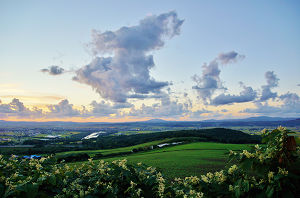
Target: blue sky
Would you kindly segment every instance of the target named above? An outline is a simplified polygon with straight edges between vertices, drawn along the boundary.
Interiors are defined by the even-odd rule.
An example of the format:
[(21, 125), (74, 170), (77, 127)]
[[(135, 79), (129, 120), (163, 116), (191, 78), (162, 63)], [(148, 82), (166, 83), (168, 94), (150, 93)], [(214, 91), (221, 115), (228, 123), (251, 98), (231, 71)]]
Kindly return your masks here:
[[(7, 1), (0, 1), (0, 64), (1, 68), (0, 79), (0, 118), (10, 120), (53, 120), (100, 121), (104, 120), (115, 121), (123, 121), (156, 118), (183, 120), (199, 120), (211, 118), (215, 119), (263, 115), (296, 117), (300, 115), (299, 87), (300, 61), (300, 23), (300, 1), (153, 1)], [(149, 82), (120, 88), (131, 90), (124, 93), (126, 100), (121, 102), (107, 95), (111, 85), (101, 81), (87, 83), (89, 77), (80, 75), (77, 71), (85, 71), (83, 67), (90, 64), (95, 57), (113, 57), (117, 60), (121, 59), (114, 56), (120, 49), (115, 48), (108, 54), (103, 53), (103, 48), (95, 56), (90, 48), (94, 41), (91, 32), (97, 30), (100, 37), (106, 31), (111, 31), (117, 35), (120, 28), (138, 26), (141, 20), (148, 18), (154, 18), (167, 13), (176, 13), (177, 21), (184, 20), (178, 29), (180, 33), (162, 39), (164, 45), (143, 52), (143, 56), (153, 55), (154, 66), (144, 71), (150, 75)], [(210, 64), (213, 60), (217, 61), (220, 74), (213, 77), (220, 84), (214, 89), (208, 89), (213, 93), (205, 98), (202, 91), (205, 82), (203, 63)], [(269, 78), (279, 82), (269, 86), (273, 97), (262, 100), (262, 90), (268, 79), (264, 76), (268, 71), (273, 73)], [(51, 75), (40, 70), (56, 65), (65, 70), (61, 75)], [(238, 53), (228, 64), (221, 64), (220, 54), (227, 54), (231, 52)], [(149, 89), (160, 82), (169, 82), (166, 86), (162, 86), (155, 90)], [(252, 87), (252, 96), (248, 90), (241, 94), (244, 89), (238, 82), (243, 82), (245, 87)], [(141, 89), (147, 89), (148, 93), (136, 92), (137, 86)], [(213, 103), (217, 97), (221, 100), (223, 105)], [(135, 94), (141, 94), (144, 98), (131, 98)], [(114, 72), (106, 80), (114, 76), (117, 80), (118, 73)], [(200, 78), (197, 82), (191, 78), (195, 75)], [(112, 67), (116, 70), (123, 67), (121, 62), (120, 66)], [(75, 76), (79, 77), (77, 81), (71, 80)], [(125, 79), (123, 83), (128, 84)]]

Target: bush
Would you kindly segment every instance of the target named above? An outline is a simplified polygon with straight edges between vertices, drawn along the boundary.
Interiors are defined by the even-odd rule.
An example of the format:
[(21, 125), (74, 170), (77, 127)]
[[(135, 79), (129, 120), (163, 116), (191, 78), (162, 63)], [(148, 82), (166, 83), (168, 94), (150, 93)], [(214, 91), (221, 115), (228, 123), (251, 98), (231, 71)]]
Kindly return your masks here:
[(1, 155), (0, 164), (0, 197), (82, 197), (86, 196), (93, 197), (157, 197), (162, 195), (164, 182), (163, 176), (153, 168), (139, 164), (135, 166), (127, 165), (126, 160), (121, 160), (108, 163), (102, 161), (95, 163), (91, 160), (79, 167), (73, 168), (63, 163), (56, 164), (55, 159), (50, 157), (37, 160), (35, 159), (19, 161), (14, 155), (6, 161)]

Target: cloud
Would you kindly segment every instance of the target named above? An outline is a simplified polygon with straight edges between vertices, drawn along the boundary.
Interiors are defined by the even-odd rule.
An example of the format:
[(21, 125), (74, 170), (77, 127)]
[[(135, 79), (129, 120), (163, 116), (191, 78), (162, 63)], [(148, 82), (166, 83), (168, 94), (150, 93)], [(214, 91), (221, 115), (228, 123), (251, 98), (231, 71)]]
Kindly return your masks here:
[(217, 105), (215, 106), (221, 105), (237, 103), (240, 103), (252, 101), (256, 98), (257, 94), (258, 93), (251, 88), (253, 87), (245, 86), (242, 82), (240, 83), (243, 88), (243, 92), (242, 90), (239, 95), (224, 94), (224, 93), (219, 95), (212, 99), (210, 104), (213, 105)]
[[(265, 115), (284, 116), (300, 116), (300, 98), (298, 94), (294, 93), (287, 92), (286, 94), (278, 95), (278, 93), (276, 92), (272, 92), (272, 88), (278, 87), (279, 80), (273, 71), (268, 71), (265, 73), (265, 77), (267, 81), (267, 84), (262, 86), (261, 96), (260, 97), (255, 103), (255, 108), (248, 108), (240, 112), (243, 113), (253, 113)], [(269, 105), (268, 100), (269, 99), (273, 99), (273, 101), (275, 101), (279, 103), (279, 104), (275, 106), (273, 105)]]
[(221, 72), (219, 68), (218, 63), (215, 59), (207, 65), (206, 63), (202, 66), (203, 70), (202, 71), (202, 75), (201, 77), (195, 74), (192, 78), (192, 80), (198, 84), (192, 87), (192, 88), (196, 90), (199, 96), (203, 101), (206, 105), (211, 98), (214, 93), (217, 89), (224, 89), (224, 88), (221, 81), (219, 76), (220, 72)]
[(300, 116), (300, 97), (295, 93), (291, 93), (289, 92), (287, 93), (279, 96), (278, 98), (281, 103), (281, 104), (277, 106), (273, 106), (269, 105), (266, 101), (264, 104), (261, 102), (256, 102), (255, 104), (256, 108), (248, 108), (240, 112), (245, 113), (254, 113), (267, 115), (282, 116)]
[[(156, 16), (157, 15), (149, 16), (140, 21), (138, 25), (127, 27), (125, 26), (115, 31), (106, 31), (102, 33), (98, 31), (93, 31), (93, 41), (91, 45), (94, 53), (97, 57), (89, 64), (76, 71), (76, 75), (72, 80), (89, 85), (104, 98), (114, 102), (125, 103), (128, 98), (136, 98), (151, 97), (151, 95), (159, 94), (163, 88), (169, 85), (169, 83), (157, 81), (150, 75), (150, 70), (155, 66), (153, 56), (148, 53), (159, 49), (164, 46), (165, 40), (179, 34), (183, 20), (178, 19), (176, 12), (172, 11)], [(114, 56), (102, 57), (100, 56), (111, 54)]]
[(189, 118), (194, 119), (204, 118), (207, 116), (203, 116), (203, 114), (212, 113), (214, 112), (201, 108), (203, 109), (192, 112), (189, 112)]
[(222, 53), (219, 54), (217, 59), (223, 64), (227, 64), (236, 62), (236, 61), (244, 59), (246, 57), (243, 55), (241, 55), (234, 51), (230, 51), (232, 52)]
[(49, 112), (46, 113), (46, 117), (53, 117), (57, 118), (68, 117), (75, 117), (82, 116), (83, 111), (82, 113), (81, 111), (74, 108), (73, 104), (70, 104), (68, 100), (66, 99), (65, 99), (54, 105), (47, 105)]
[(14, 98), (10, 103), (6, 104), (0, 103), (0, 117), (5, 118), (9, 117), (28, 118), (48, 118), (74, 117), (82, 116), (84, 112), (75, 109), (72, 104), (70, 104), (68, 100), (65, 99), (54, 105), (47, 105), (48, 111), (44, 112), (36, 107), (32, 109), (27, 108), (19, 99)]
[(116, 103), (112, 104), (108, 102), (103, 101), (103, 100), (99, 102), (93, 101), (90, 104), (88, 110), (86, 106), (82, 106), (81, 110), (74, 108), (74, 104), (70, 104), (68, 100), (66, 99), (55, 105), (48, 105), (48, 112), (44, 115), (51, 117), (59, 117), (57, 118), (66, 117), (104, 117), (111, 116), (111, 114), (121, 115), (120, 114), (120, 109), (126, 108), (130, 108), (134, 105), (127, 103)]
[(49, 73), (51, 75), (59, 75), (64, 73), (65, 71), (64, 69), (58, 66), (50, 66), (49, 68), (41, 69), (41, 72), (45, 73)]
[(244, 113), (250, 113), (267, 114), (280, 113), (281, 110), (280, 107), (273, 106), (269, 106), (268, 103), (262, 104), (264, 103), (258, 102), (256, 102), (255, 105), (257, 107), (253, 108), (248, 108), (239, 112)]
[(89, 114), (96, 117), (100, 117), (109, 116), (110, 114), (114, 114), (118, 113), (117, 109), (115, 109), (108, 103), (104, 101), (102, 101), (98, 103), (95, 101), (94, 100), (91, 104), (92, 108), (91, 112), (89, 112)]
[(0, 100), (0, 117), (3, 118), (11, 117), (28, 118), (32, 118), (42, 116), (42, 110), (35, 108), (34, 107), (31, 111), (29, 108), (25, 107), (23, 103), (18, 99), (14, 98), (10, 103), (7, 104), (3, 104)]
[(283, 104), (281, 107), (284, 111), (292, 113), (296, 113), (300, 114), (300, 96), (295, 93), (291, 93), (289, 92), (285, 94), (279, 96), (280, 100), (284, 103)]
[(242, 55), (241, 55), (234, 51), (230, 51), (232, 52), (218, 54), (220, 55), (208, 64), (205, 63), (202, 67), (203, 68), (201, 77), (196, 74), (192, 76), (192, 80), (197, 84), (191, 88), (196, 90), (199, 96), (205, 104), (208, 104), (211, 100), (212, 96), (215, 92), (217, 90), (222, 90), (220, 89), (226, 90), (226, 89), (222, 84), (220, 77), (221, 70), (219, 68), (219, 63), (226, 64), (235, 62), (240, 59), (242, 59), (246, 56)]
[(190, 111), (188, 110), (189, 106), (188, 103), (181, 103), (177, 101), (171, 101), (169, 97), (162, 97), (160, 103), (156, 103), (150, 106), (146, 106), (145, 104), (142, 105), (140, 109), (132, 108), (131, 108), (129, 113), (127, 114), (128, 116), (139, 117), (154, 117), (158, 118), (160, 117), (173, 118), (177, 118), (182, 117)]
[(92, 110), (91, 111), (87, 113), (87, 115), (92, 116), (98, 117), (102, 117), (111, 116), (111, 114), (117, 114), (114, 116), (120, 116), (120, 109), (129, 108), (133, 107), (133, 105), (128, 103), (118, 103), (112, 104), (108, 102), (102, 101), (98, 103), (95, 101), (94, 101), (90, 104), (92, 108)]
[[(0, 99), (0, 118), (7, 118), (11, 117), (22, 118), (40, 119), (71, 118), (75, 117), (90, 118), (101, 118), (105, 117), (116, 118), (120, 118), (128, 116), (137, 117), (164, 117), (168, 118), (169, 117), (176, 118), (184, 116), (188, 111), (189, 105), (186, 103), (180, 103), (177, 101), (171, 101), (170, 98), (166, 95), (162, 98), (160, 98), (160, 103), (156, 103), (151, 106), (147, 106), (143, 104), (142, 108), (136, 109), (132, 104), (128, 103), (113, 103), (102, 101), (98, 102), (92, 101), (89, 106), (83, 106), (78, 109), (66, 99), (60, 101), (59, 103), (47, 105), (47, 109), (43, 110), (35, 107), (31, 109), (27, 108), (22, 102), (15, 98), (11, 102), (7, 104), (3, 104)], [(122, 112), (121, 109), (125, 109), (125, 108), (131, 111)]]
[(262, 88), (262, 94), (260, 98), (260, 101), (265, 101), (271, 98), (274, 99), (277, 97), (277, 93), (270, 90), (273, 88), (278, 87), (278, 84), (279, 80), (276, 75), (275, 75), (273, 71), (268, 71), (265, 73), (265, 77), (267, 81), (267, 85), (263, 85)]

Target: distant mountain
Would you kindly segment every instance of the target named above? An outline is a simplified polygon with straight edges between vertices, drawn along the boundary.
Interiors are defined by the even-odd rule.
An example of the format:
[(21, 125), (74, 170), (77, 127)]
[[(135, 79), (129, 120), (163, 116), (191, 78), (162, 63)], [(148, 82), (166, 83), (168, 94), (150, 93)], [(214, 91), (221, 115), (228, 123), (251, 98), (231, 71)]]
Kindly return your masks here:
[(300, 126), (300, 118), (289, 118), (277, 117), (259, 116), (257, 117), (252, 117), (241, 119), (230, 119), (218, 120), (210, 119), (212, 120), (194, 121), (170, 121), (162, 119), (151, 119), (146, 121), (132, 122), (121, 122), (117, 123), (101, 122), (87, 122), (83, 123), (79, 122), (66, 122), (60, 121), (38, 122), (14, 121), (10, 121), (0, 120), (0, 127), (19, 127), (24, 128), (47, 127), (52, 127), (71, 128), (82, 127), (87, 128), (91, 127), (93, 128), (102, 126), (107, 125), (107, 126), (116, 125), (141, 125), (139, 124), (146, 125), (162, 125), (171, 127), (178, 126), (182, 127), (191, 126), (212, 127), (216, 126), (220, 127), (220, 126), (224, 127), (235, 126), (257, 125), (262, 126), (262, 125), (267, 126), (276, 126), (280, 125), (285, 126)]
[(290, 125), (292, 125), (296, 126), (300, 125), (300, 118), (293, 120), (289, 120), (284, 123), (286, 123)]
[(250, 117), (243, 120), (248, 121), (283, 121), (294, 120), (297, 118), (290, 118), (274, 117), (263, 116), (260, 116), (256, 117)]
[(142, 122), (153, 123), (161, 123), (170, 122), (162, 119), (149, 119), (151, 120), (144, 121)]
[(216, 120), (212, 119), (208, 120), (204, 120), (204, 122), (249, 122), (266, 121), (288, 121), (298, 119), (296, 118), (291, 118), (275, 117), (262, 116), (258, 116), (256, 117), (252, 117), (241, 119), (232, 119)]

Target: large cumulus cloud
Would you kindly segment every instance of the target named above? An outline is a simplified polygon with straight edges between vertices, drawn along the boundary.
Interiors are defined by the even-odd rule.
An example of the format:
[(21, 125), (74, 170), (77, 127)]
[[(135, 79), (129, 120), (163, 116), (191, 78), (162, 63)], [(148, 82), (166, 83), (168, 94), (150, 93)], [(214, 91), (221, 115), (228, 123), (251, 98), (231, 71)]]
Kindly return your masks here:
[(189, 115), (188, 115), (190, 119), (195, 119), (199, 120), (197, 119), (202, 119), (206, 117), (207, 116), (203, 116), (203, 114), (210, 114), (214, 112), (203, 108), (196, 111), (190, 112), (189, 111)]
[(150, 106), (146, 106), (144, 103), (141, 108), (137, 109), (133, 107), (127, 115), (129, 116), (141, 118), (142, 117), (149, 117), (147, 118), (153, 117), (158, 118), (162, 117), (167, 118), (177, 118), (185, 116), (189, 111), (189, 104), (184, 102), (180, 102), (176, 100), (175, 101), (171, 101), (169, 97), (162, 97), (159, 103), (155, 103)]
[(243, 88), (239, 95), (229, 94), (225, 94), (223, 93), (219, 95), (212, 99), (210, 104), (213, 105), (217, 105), (215, 106), (221, 105), (237, 103), (240, 103), (252, 101), (257, 97), (257, 93), (252, 87), (248, 86), (245, 86), (242, 82), (240, 83)]
[(118, 103), (112, 104), (108, 102), (106, 102), (102, 100), (103, 101), (98, 102), (94, 101), (89, 105), (93, 108), (88, 112), (87, 111), (86, 116), (101, 117), (105, 117), (109, 116), (111, 117), (113, 113), (115, 117), (118, 116), (120, 116), (120, 109), (128, 108), (132, 107), (132, 104), (126, 103)]
[(288, 92), (277, 97), (277, 101), (281, 104), (277, 106), (271, 105), (270, 106), (268, 102), (263, 102), (257, 101), (255, 104), (255, 108), (248, 108), (240, 112), (243, 113), (251, 113), (263, 115), (270, 115), (279, 116), (277, 115), (284, 116), (300, 116), (300, 98), (298, 94)]
[(49, 117), (61, 118), (66, 117), (75, 117), (82, 116), (83, 112), (74, 108), (73, 104), (70, 104), (68, 100), (66, 99), (65, 99), (54, 105), (47, 105), (49, 112), (46, 113), (46, 116)]
[(277, 97), (277, 93), (276, 92), (272, 92), (271, 89), (277, 87), (278, 85), (279, 80), (276, 75), (275, 75), (273, 71), (268, 71), (265, 73), (265, 77), (267, 81), (267, 84), (262, 86), (262, 91), (260, 99), (260, 101), (265, 101), (269, 99), (275, 99)]
[(219, 67), (219, 63), (226, 64), (234, 62), (245, 57), (244, 55), (241, 55), (234, 51), (230, 51), (232, 52), (223, 53), (219, 54), (218, 57), (213, 60), (208, 64), (205, 63), (202, 67), (202, 75), (200, 76), (199, 77), (196, 73), (193, 77), (192, 75), (192, 80), (197, 84), (191, 88), (195, 89), (197, 91), (198, 95), (206, 105), (210, 103), (212, 97), (216, 90), (220, 90), (221, 89), (226, 90), (221, 81), (220, 76), (221, 71)]
[(101, 101), (101, 102), (92, 101), (89, 106), (82, 106), (79, 108), (77, 108), (66, 99), (62, 100), (56, 104), (50, 104), (45, 106), (44, 110), (34, 107), (31, 109), (27, 107), (18, 99), (14, 98), (10, 103), (4, 104), (0, 99), (0, 118), (7, 118), (11, 117), (22, 118), (29, 118), (34, 119), (41, 118), (39, 119), (52, 118), (50, 119), (57, 118), (88, 117), (97, 117), (95, 118), (103, 117), (107, 117), (113, 114), (120, 115), (120, 109), (127, 108), (131, 108), (133, 105), (126, 103), (118, 103), (112, 104), (108, 102)]
[(7, 104), (2, 103), (1, 99), (0, 102), (0, 118), (16, 117), (23, 118), (32, 118), (37, 117), (42, 115), (42, 110), (41, 110), (37, 108), (30, 109), (24, 106), (24, 105), (19, 99), (15, 98), (9, 103)]
[(213, 105), (221, 105), (237, 103), (250, 102), (252, 101), (257, 105), (258, 109), (264, 109), (268, 108), (269, 110), (269, 106), (264, 105), (266, 104), (261, 104), (261, 102), (268, 102), (269, 99), (278, 100), (279, 98), (277, 92), (273, 92), (272, 89), (278, 87), (279, 82), (279, 78), (277, 76), (274, 72), (275, 71), (268, 71), (265, 73), (266, 85), (262, 85), (260, 90), (255, 90), (251, 87), (249, 86), (245, 86), (242, 82), (241, 85), (243, 87), (243, 91), (241, 91), (239, 95), (225, 94), (223, 93), (217, 96), (211, 100), (210, 104)]
[(220, 71), (218, 63), (216, 59), (208, 64), (205, 64), (201, 67), (203, 68), (202, 72), (202, 76), (198, 76), (196, 73), (193, 77), (192, 75), (192, 80), (197, 84), (191, 88), (196, 89), (199, 96), (206, 105), (210, 100), (212, 96), (217, 89), (224, 89), (224, 88), (221, 81), (219, 76), (221, 71)]
[[(155, 15), (147, 17), (139, 22), (137, 26), (123, 27), (115, 31), (106, 31), (102, 33), (97, 31), (93, 31), (93, 40), (92, 44), (93, 50), (96, 56), (94, 60), (89, 64), (76, 71), (76, 75), (73, 79), (78, 82), (90, 85), (91, 87), (105, 99), (121, 103), (126, 102), (128, 98), (143, 97), (150, 97), (161, 92), (161, 89), (168, 86), (169, 82), (161, 82), (156, 80), (150, 76), (150, 69), (154, 67), (154, 62), (153, 57), (150, 53), (163, 47), (166, 39), (171, 38), (180, 33), (180, 28), (183, 22), (177, 16), (176, 12), (172, 11), (157, 16)], [(112, 56), (104, 56), (108, 54), (112, 54)]]

